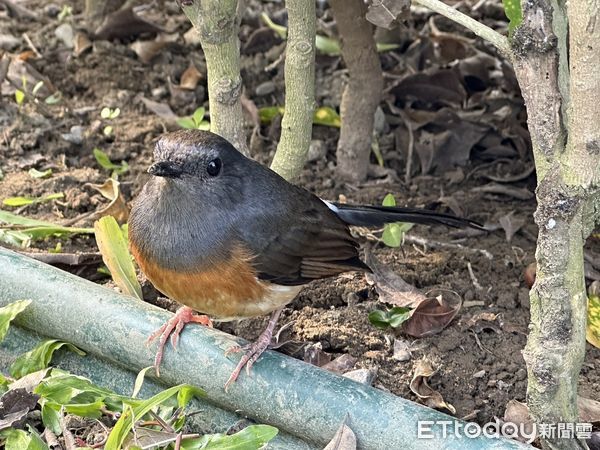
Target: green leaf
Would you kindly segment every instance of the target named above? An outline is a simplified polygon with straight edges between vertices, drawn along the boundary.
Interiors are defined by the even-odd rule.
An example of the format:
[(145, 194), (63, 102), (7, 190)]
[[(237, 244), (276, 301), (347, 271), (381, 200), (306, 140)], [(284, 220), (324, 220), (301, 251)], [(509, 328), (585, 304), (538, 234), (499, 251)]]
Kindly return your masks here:
[(29, 175), (33, 178), (38, 179), (42, 179), (47, 178), (51, 176), (53, 172), (52, 169), (48, 169), (44, 171), (39, 171), (35, 168), (31, 168), (28, 172)]
[(313, 118), (313, 123), (319, 125), (323, 125), (337, 128), (341, 127), (341, 119), (338, 113), (332, 108), (324, 106), (316, 109), (314, 113)]
[(12, 227), (4, 227), (0, 228), (0, 241), (13, 245), (22, 247), (26, 247), (34, 240), (42, 239), (51, 236), (61, 237), (66, 235), (79, 234), (89, 234), (94, 232), (94, 228), (86, 228), (66, 227), (46, 222), (17, 215), (6, 211), (0, 210), (0, 224), (6, 224)]
[(393, 223), (391, 224), (387, 224), (384, 226), (384, 230), (381, 238), (384, 244), (389, 247), (394, 247), (394, 248), (398, 247), (402, 244), (403, 240), (403, 234), (400, 227), (397, 224)]
[(376, 47), (378, 52), (385, 52), (393, 50), (399, 48), (399, 44), (387, 43), (376, 43)]
[(10, 324), (16, 317), (19, 314), (27, 308), (31, 304), (31, 300), (19, 300), (0, 308), (0, 342), (3, 341), (8, 331)]
[(108, 125), (103, 128), (103, 134), (108, 137), (111, 136), (111, 135), (113, 131), (113, 127), (109, 125)]
[(111, 216), (105, 216), (95, 222), (94, 226), (97, 245), (102, 255), (103, 261), (109, 269), (114, 281), (123, 292), (129, 295), (136, 297), (140, 300), (143, 299), (141, 287), (137, 278), (136, 273), (128, 247), (127, 242), (116, 220)]
[(58, 91), (53, 94), (52, 94), (45, 99), (44, 102), (49, 105), (53, 105), (59, 103), (62, 99), (62, 92)]
[(95, 418), (99, 418), (102, 416), (103, 412), (102, 412), (106, 405), (102, 400), (97, 400), (97, 401), (88, 403), (80, 404), (68, 404), (64, 406), (66, 412), (81, 417)]
[(287, 37), (287, 27), (274, 23), (266, 13), (261, 13), (261, 18), (266, 25), (268, 27), (274, 31), (278, 34), (280, 38), (285, 40)]
[(381, 152), (379, 143), (379, 139), (376, 132), (374, 130), (371, 143), (371, 149), (377, 160), (377, 162), (380, 167), (384, 167), (384, 161), (383, 156)]
[(107, 119), (110, 117), (111, 113), (111, 112), (110, 108), (106, 107), (105, 107), (101, 109), (100, 115), (102, 119)]
[[(403, 242), (404, 238), (404, 234), (412, 228), (414, 224), (397, 222), (395, 223), (385, 224), (382, 236), (382, 240), (384, 244), (390, 247), (399, 247)], [(389, 192), (385, 197), (382, 203), (382, 206), (389, 207), (396, 207), (396, 202), (394, 196)]]
[(389, 327), (396, 328), (411, 317), (411, 309), (407, 307), (394, 307), (387, 311), (375, 310), (369, 313), (368, 318), (371, 324), (380, 329), (385, 329)]
[(0, 434), (5, 440), (4, 446), (5, 450), (48, 450), (48, 446), (43, 441), (39, 435), (29, 426), (28, 427), (30, 433), (28, 433), (23, 430), (18, 430), (13, 428), (9, 428), (1, 431)]
[(389, 207), (394, 207), (396, 206), (396, 202), (394, 196), (390, 193), (388, 193), (384, 198), (383, 203), (382, 201), (382, 206)]
[(318, 35), (316, 35), (315, 44), (316, 48), (320, 51), (330, 56), (335, 56), (341, 54), (341, 49), (339, 41), (329, 37)]
[(194, 121), (191, 117), (181, 117), (176, 120), (176, 123), (181, 127), (187, 129), (195, 129), (196, 125)]
[(203, 397), (205, 392), (201, 389), (190, 385), (188, 386), (184, 386), (177, 394), (177, 401), (178, 407), (182, 408), (188, 405), (188, 404), (193, 397)]
[(15, 92), (15, 100), (17, 104), (17, 105), (21, 106), (23, 103), (25, 99), (25, 93), (22, 91), (18, 89), (16, 89)]
[(595, 347), (600, 348), (600, 297), (591, 293), (588, 296), (588, 310), (586, 332), (586, 338), (589, 343)]
[(6, 206), (15, 207), (24, 206), (38, 203), (42, 203), (58, 199), (64, 198), (64, 193), (55, 193), (42, 197), (10, 197), (3, 200), (3, 204)]
[(262, 124), (269, 124), (277, 116), (284, 113), (284, 108), (279, 106), (272, 106), (266, 107), (259, 108), (259, 117)]
[[(324, 106), (316, 109), (313, 116), (313, 123), (319, 125), (329, 126), (338, 128), (341, 127), (341, 120), (339, 114), (332, 108)], [(266, 124), (270, 123), (276, 116), (284, 114), (285, 110), (283, 106), (271, 106), (269, 107), (265, 107), (259, 108), (259, 116), (261, 123)]]
[(232, 435), (220, 434), (206, 435), (199, 438), (185, 439), (182, 441), (181, 450), (257, 450), (262, 448), (277, 435), (278, 429), (268, 425), (251, 425)]
[(40, 80), (40, 81), (37, 82), (32, 90), (32, 94), (35, 95), (36, 95), (39, 90), (43, 87), (44, 83), (44, 82)]
[[(43, 380), (34, 390), (35, 393), (46, 399), (59, 405), (67, 405), (75, 397), (83, 393), (86, 393), (96, 400), (103, 400), (109, 397), (123, 401), (131, 400), (128, 397), (120, 396), (109, 390), (95, 385), (89, 380), (83, 377), (78, 376), (66, 373), (63, 373)], [(57, 370), (53, 368), (53, 374)]]
[(509, 33), (511, 36), (514, 31), (522, 22), (523, 18), (520, 0), (502, 0), (506, 17), (509, 19)]
[(123, 442), (132, 428), (135, 421), (139, 420), (151, 410), (164, 402), (183, 389), (190, 387), (187, 385), (178, 385), (163, 391), (133, 407), (125, 409), (109, 435), (105, 445), (105, 450), (120, 450)]
[(69, 343), (51, 339), (43, 341), (30, 351), (18, 357), (10, 367), (9, 372), (14, 378), (18, 379), (28, 374), (48, 367), (54, 352), (64, 346), (81, 356), (85, 356), (85, 353), (73, 345)]
[(154, 366), (148, 366), (148, 367), (141, 369), (137, 375), (134, 383), (134, 387), (133, 392), (131, 397), (136, 398), (143, 384), (144, 379), (146, 374), (148, 370), (154, 368)]
[(129, 168), (128, 164), (123, 160), (120, 165), (113, 163), (105, 152), (97, 148), (93, 148), (93, 154), (95, 158), (99, 165), (105, 169), (110, 170), (119, 175), (125, 173)]
[(203, 122), (205, 113), (205, 108), (201, 107), (196, 109), (192, 116), (192, 118), (197, 127), (199, 125)]
[(60, 435), (62, 431), (60, 424), (60, 406), (55, 403), (49, 402), (44, 400), (41, 411), (42, 421), (43, 425), (48, 428), (57, 435)]

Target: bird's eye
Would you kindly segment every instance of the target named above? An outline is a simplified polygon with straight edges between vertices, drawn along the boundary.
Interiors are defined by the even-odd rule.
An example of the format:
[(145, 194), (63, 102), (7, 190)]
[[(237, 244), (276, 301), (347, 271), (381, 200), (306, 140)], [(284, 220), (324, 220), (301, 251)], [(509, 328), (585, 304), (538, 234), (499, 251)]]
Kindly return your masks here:
[(219, 175), (222, 166), (222, 162), (220, 158), (215, 158), (215, 159), (209, 162), (207, 166), (207, 173), (211, 176), (215, 176)]

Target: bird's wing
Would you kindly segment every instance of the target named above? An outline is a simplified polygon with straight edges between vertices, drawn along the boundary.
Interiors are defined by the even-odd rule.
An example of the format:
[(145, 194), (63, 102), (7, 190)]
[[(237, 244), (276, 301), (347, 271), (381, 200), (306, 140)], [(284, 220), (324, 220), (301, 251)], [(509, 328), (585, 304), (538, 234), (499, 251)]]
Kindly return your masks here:
[(305, 190), (295, 189), (293, 193), (288, 190), (285, 203), (280, 205), (274, 204), (266, 212), (264, 208), (254, 208), (250, 205), (246, 205), (245, 212), (242, 216), (242, 221), (237, 228), (240, 233), (238, 237), (253, 256), (253, 264), (261, 278), (278, 284), (291, 285), (304, 284), (311, 280), (333, 276), (346, 271), (369, 269), (358, 257), (358, 243), (351, 235), (346, 225), (317, 197)]

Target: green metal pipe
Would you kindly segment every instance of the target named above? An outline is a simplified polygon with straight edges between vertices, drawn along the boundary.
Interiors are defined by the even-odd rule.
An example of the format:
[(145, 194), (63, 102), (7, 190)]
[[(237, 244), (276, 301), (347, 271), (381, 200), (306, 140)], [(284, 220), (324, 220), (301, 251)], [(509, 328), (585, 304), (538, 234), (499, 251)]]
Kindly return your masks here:
[[(206, 390), (209, 401), (221, 408), (262, 423), (270, 424), (307, 442), (322, 446), (330, 440), (347, 414), (348, 424), (357, 436), (359, 448), (388, 450), (393, 449), (508, 449), (529, 448), (514, 441), (479, 437), (467, 438), (451, 435), (442, 438), (442, 427), (435, 427), (432, 439), (417, 439), (417, 421), (458, 421), (444, 414), (374, 388), (360, 384), (275, 352), (265, 352), (254, 366), (250, 377), (243, 374), (227, 393), (222, 389), (240, 355), (225, 356), (225, 350), (243, 341), (216, 330), (199, 326), (188, 326), (182, 334), (178, 350), (167, 349), (162, 363), (160, 381), (169, 385), (189, 383)], [(145, 346), (146, 337), (169, 318), (172, 314), (153, 306), (121, 295), (111, 290), (0, 247), (0, 306), (22, 299), (32, 300), (32, 305), (17, 318), (18, 325), (35, 332), (73, 343), (90, 354), (135, 371), (152, 364), (155, 348)]]

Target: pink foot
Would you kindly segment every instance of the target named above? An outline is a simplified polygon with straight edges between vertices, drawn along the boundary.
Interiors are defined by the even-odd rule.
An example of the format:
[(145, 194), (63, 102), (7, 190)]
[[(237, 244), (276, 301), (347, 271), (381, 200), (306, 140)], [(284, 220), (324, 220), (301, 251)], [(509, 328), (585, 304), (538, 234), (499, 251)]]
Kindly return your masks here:
[(225, 384), (224, 388), (226, 392), (231, 384), (235, 382), (244, 366), (246, 367), (246, 373), (250, 376), (250, 371), (253, 364), (257, 361), (260, 356), (270, 345), (274, 329), (281, 313), (283, 309), (280, 309), (273, 312), (268, 324), (266, 328), (254, 343), (248, 345), (243, 347), (236, 346), (229, 349), (224, 353), (227, 354), (245, 351), (245, 353), (240, 360), (234, 370)]
[(166, 343), (170, 336), (172, 347), (176, 348), (178, 343), (180, 334), (184, 327), (188, 323), (198, 323), (207, 326), (212, 327), (212, 321), (207, 315), (196, 315), (193, 309), (184, 306), (178, 309), (174, 316), (148, 337), (147, 344), (149, 344), (160, 336), (158, 348), (154, 362), (154, 366), (157, 376), (160, 376), (159, 368), (163, 355)]

